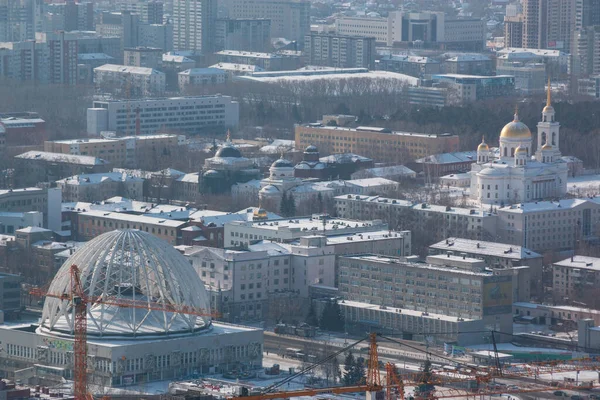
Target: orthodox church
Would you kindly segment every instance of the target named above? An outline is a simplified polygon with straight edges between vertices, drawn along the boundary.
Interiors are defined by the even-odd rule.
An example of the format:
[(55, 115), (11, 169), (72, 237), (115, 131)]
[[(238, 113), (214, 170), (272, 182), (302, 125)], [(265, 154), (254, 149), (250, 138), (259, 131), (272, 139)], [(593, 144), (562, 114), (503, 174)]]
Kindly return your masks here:
[(243, 157), (239, 149), (231, 142), (230, 134), (228, 131), (226, 143), (218, 149), (214, 157), (206, 159), (200, 175), (200, 190), (207, 193), (222, 193), (230, 191), (232, 185), (242, 182), (247, 182), (254, 179), (259, 179), (261, 175), (259, 170), (250, 159)]
[(471, 177), (470, 196), (481, 203), (503, 205), (524, 202), (553, 197), (563, 197), (567, 191), (568, 165), (562, 158), (559, 145), (559, 124), (555, 119), (555, 111), (551, 104), (550, 84), (548, 85), (547, 102), (542, 112), (542, 119), (537, 125), (537, 145), (535, 154), (533, 154), (533, 139), (532, 134), (527, 126), (519, 120), (518, 111), (515, 112), (513, 121), (505, 125), (500, 133), (499, 146), (499, 152), (493, 154), (484, 139), (477, 149), (477, 161), (471, 165)]

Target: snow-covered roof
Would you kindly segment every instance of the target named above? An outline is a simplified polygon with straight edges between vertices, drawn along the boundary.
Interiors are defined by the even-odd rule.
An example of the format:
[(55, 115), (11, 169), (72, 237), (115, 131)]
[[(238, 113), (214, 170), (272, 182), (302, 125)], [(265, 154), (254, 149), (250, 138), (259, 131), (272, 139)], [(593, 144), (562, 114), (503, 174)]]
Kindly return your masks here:
[(396, 186), (398, 183), (394, 181), (385, 178), (377, 177), (367, 178), (347, 180), (345, 181), (347, 185), (351, 185), (360, 187), (365, 188), (377, 186), (388, 185)]
[(29, 226), (31, 227), (27, 227), (20, 229), (16, 230), (17, 233), (37, 233), (48, 232), (52, 232), (51, 230), (39, 227)]
[(168, 53), (162, 55), (162, 60), (163, 62), (176, 63), (195, 63), (195, 61), (183, 55), (168, 54)]
[(229, 56), (244, 57), (262, 59), (275, 59), (282, 58), (282, 56), (278, 54), (269, 53), (255, 52), (244, 51), (232, 50), (222, 50), (213, 54), (224, 56)]
[(73, 155), (69, 154), (55, 153), (40, 151), (29, 151), (16, 156), (14, 158), (33, 160), (42, 160), (50, 162), (63, 163), (82, 165), (105, 165), (109, 163), (108, 161), (95, 157), (91, 156)]
[(177, 181), (181, 182), (198, 183), (199, 179), (199, 173), (197, 172), (193, 172), (195, 173), (189, 173), (179, 177), (178, 179), (177, 177)]
[(78, 54), (78, 60), (81, 61), (99, 60), (106, 61), (114, 60), (114, 58), (104, 53), (80, 53), (82, 54)]
[(477, 158), (477, 151), (465, 151), (463, 152), (444, 153), (431, 155), (423, 158), (418, 159), (414, 162), (419, 163), (447, 164), (457, 163), (470, 162), (475, 162)]
[(107, 72), (124, 73), (138, 75), (164, 75), (164, 73), (158, 70), (152, 68), (138, 67), (121, 65), (113, 64), (107, 64), (94, 68), (94, 71), (103, 72)]
[(414, 77), (407, 75), (394, 72), (377, 70), (373, 71), (362, 68), (346, 69), (342, 68), (333, 70), (301, 71), (297, 70), (291, 71), (273, 71), (262, 73), (254, 73), (253, 75), (241, 77), (238, 79), (251, 80), (266, 83), (274, 83), (304, 81), (331, 80), (352, 79), (390, 79), (403, 82), (413, 86), (418, 86), (419, 78)]
[(227, 71), (238, 72), (246, 72), (250, 73), (255, 72), (264, 71), (264, 69), (258, 66), (245, 64), (233, 63), (220, 62), (209, 67), (210, 68), (215, 68)]
[(371, 177), (385, 177), (402, 175), (403, 176), (415, 176), (416, 172), (407, 167), (403, 165), (397, 165), (393, 166), (381, 167), (376, 168), (372, 168), (360, 170), (352, 174), (351, 177), (355, 179)]
[(56, 182), (68, 185), (78, 185), (82, 186), (89, 185), (93, 185), (108, 181), (117, 182), (143, 182), (143, 179), (122, 173), (118, 172), (106, 172), (108, 173), (85, 174), (77, 175), (59, 180)]
[(325, 163), (343, 163), (358, 162), (356, 161), (363, 162), (368, 162), (372, 161), (372, 159), (353, 153), (337, 153), (324, 157), (320, 157), (318, 161)]
[(490, 61), (490, 58), (488, 56), (481, 54), (462, 54), (447, 59), (446, 62), (460, 62), (481, 61)]
[(259, 151), (270, 154), (276, 154), (280, 153), (282, 149), (287, 151), (295, 149), (295, 141), (293, 140), (276, 139), (268, 145), (261, 147)]
[(456, 252), (473, 253), (484, 256), (494, 256), (518, 260), (522, 259), (541, 258), (541, 255), (526, 248), (521, 246), (511, 245), (493, 242), (466, 239), (454, 237), (449, 238), (441, 241), (430, 246), (430, 248), (440, 250), (446, 250)]
[(154, 217), (143, 215), (135, 215), (124, 213), (100, 211), (88, 211), (80, 214), (80, 216), (88, 216), (96, 218), (103, 218), (112, 219), (118, 221), (151, 224), (155, 224), (172, 228), (177, 228), (187, 223), (184, 221), (171, 220), (166, 218), (160, 218), (160, 214)]
[(558, 262), (554, 263), (555, 266), (565, 267), (570, 268), (585, 269), (589, 270), (600, 271), (600, 258), (583, 256), (576, 255), (571, 258), (568, 258)]
[(223, 69), (210, 67), (208, 68), (195, 68), (189, 69), (181, 72), (180, 71), (178, 75), (200, 76), (211, 75), (223, 75), (226, 73)]

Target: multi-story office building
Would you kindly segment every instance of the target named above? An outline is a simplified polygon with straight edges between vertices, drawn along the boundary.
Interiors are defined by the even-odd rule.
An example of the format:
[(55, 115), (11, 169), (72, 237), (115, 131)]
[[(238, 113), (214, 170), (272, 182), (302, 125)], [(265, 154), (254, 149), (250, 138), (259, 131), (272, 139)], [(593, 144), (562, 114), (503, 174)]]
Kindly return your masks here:
[(207, 129), (224, 129), (237, 127), (239, 120), (239, 105), (228, 96), (216, 95), (204, 96), (135, 100), (117, 100), (95, 101), (92, 108), (87, 110), (87, 130), (89, 135), (98, 135), (104, 131), (113, 131), (119, 134), (134, 135), (136, 131), (136, 118), (139, 113), (140, 128), (143, 133), (155, 133), (161, 130), (166, 130), (191, 134), (195, 134)]
[(494, 63), (490, 57), (480, 54), (460, 54), (453, 57), (451, 57), (443, 61), (442, 66), (442, 72), (449, 74), (480, 75), (488, 76), (486, 75), (493, 75), (494, 71)]
[(352, 36), (329, 34), (312, 33), (304, 37), (304, 51), (307, 65), (328, 66), (338, 68), (363, 68), (374, 69), (376, 52), (375, 45), (375, 38), (367, 38), (356, 36)]
[(459, 104), (464, 104), (488, 98), (502, 97), (514, 94), (515, 88), (515, 76), (507, 75), (485, 76), (454, 74), (441, 74), (437, 75), (433, 75), (432, 79), (440, 83), (447, 83), (453, 92), (453, 96)]
[(217, 19), (216, 26), (215, 51), (226, 50), (233, 50), (255, 52), (266, 52), (271, 50), (272, 46), (270, 41), (271, 37), (271, 20), (262, 18), (250, 19)]
[(523, 15), (509, 16), (504, 16), (504, 47), (510, 47), (519, 48), (523, 47)]
[(379, 220), (363, 221), (340, 218), (332, 218), (326, 215), (314, 215), (310, 217), (263, 221), (234, 221), (225, 224), (225, 247), (245, 247), (256, 241), (263, 240), (272, 240), (280, 242), (289, 242), (308, 235), (335, 236), (345, 234), (351, 235), (355, 233), (367, 234), (367, 232), (384, 230), (388, 226)]
[(386, 55), (375, 61), (376, 69), (400, 73), (416, 77), (424, 77), (428, 75), (440, 73), (440, 62), (434, 59), (428, 57), (401, 55)]
[(523, 47), (541, 49), (551, 48), (560, 49), (564, 49), (565, 52), (569, 52), (572, 42), (572, 35), (575, 30), (581, 27), (581, 2), (577, 0), (523, 0), (523, 37), (522, 41)]
[[(485, 271), (485, 264), (482, 260), (453, 256), (429, 256), (426, 263), (411, 262), (400, 258), (367, 254), (339, 257), (339, 292), (345, 300), (378, 306), (383, 309), (392, 308), (391, 312), (403, 314), (407, 311), (415, 311), (421, 313), (416, 324), (409, 324), (407, 320), (395, 319), (394, 324), (388, 319), (378, 319), (368, 318), (369, 322), (382, 327), (386, 330), (416, 335), (425, 332), (445, 333), (449, 336), (458, 334), (447, 320), (459, 321), (463, 319), (491, 330), (512, 333), (512, 304), (513, 300), (512, 279), (512, 271)], [(355, 315), (351, 315), (347, 322), (360, 324)], [(484, 338), (480, 337), (478, 342), (484, 342)]]
[(217, 0), (173, 0), (173, 41), (175, 50), (192, 50), (201, 51), (204, 53), (210, 53), (214, 51), (217, 14)]
[(580, 0), (582, 1), (580, 14), (582, 27), (595, 26), (600, 25), (600, 0)]
[(229, 18), (253, 19), (258, 18), (263, 18), (271, 21), (271, 37), (276, 38), (284, 38), (295, 41), (300, 45), (303, 44), (304, 36), (310, 32), (310, 2), (306, 0), (224, 0), (223, 5)]
[(139, 44), (138, 38), (139, 38), (138, 30), (140, 23), (140, 15), (128, 11), (121, 12), (103, 12), (101, 15), (101, 22), (96, 25), (96, 32), (101, 35), (106, 36), (119, 37), (121, 41), (121, 49), (137, 47)]
[(248, 64), (259, 67), (266, 71), (294, 70), (300, 67), (300, 63), (301, 59), (300, 55), (292, 54), (261, 53), (230, 50), (223, 50), (215, 53), (220, 63)]
[(56, 182), (57, 187), (61, 189), (64, 202), (100, 202), (112, 197), (119, 196), (135, 200), (141, 200), (143, 196), (143, 188), (144, 180), (125, 173), (111, 172), (112, 173), (88, 174), (78, 175), (62, 179)]
[(485, 26), (482, 20), (462, 18), (458, 19), (447, 19), (443, 12), (390, 12), (388, 18), (354, 17), (343, 17), (336, 19), (335, 30), (337, 34), (367, 37), (374, 37), (377, 42), (390, 46), (398, 42), (411, 43), (419, 43), (426, 47), (442, 47), (446, 49), (457, 49), (477, 51), (483, 49), (485, 37)]
[(94, 157), (88, 156), (77, 156), (37, 151), (29, 151), (14, 157), (15, 166), (15, 182), (18, 187), (30, 186), (34, 186), (39, 183), (49, 183), (68, 176), (83, 173), (106, 172), (110, 170), (111, 166), (108, 161)]
[(78, 47), (78, 54), (84, 54), (91, 53), (98, 54), (103, 53), (108, 55), (119, 61), (123, 59), (123, 49), (121, 46), (121, 38), (117, 36), (105, 36), (101, 35), (96, 32), (82, 31), (70, 32), (67, 35), (77, 41)]
[(161, 154), (173, 154), (178, 152), (177, 147), (185, 145), (185, 136), (173, 134), (152, 134), (150, 135), (143, 135), (101, 138), (48, 141), (44, 142), (44, 150), (48, 152), (76, 155), (81, 155), (97, 157), (107, 160), (115, 167), (123, 167), (136, 168), (144, 160), (155, 158)]
[(506, 48), (498, 51), (496, 61), (496, 67), (500, 67), (505, 64), (509, 64), (513, 62), (532, 63), (543, 63), (546, 67), (546, 73), (553, 79), (557, 79), (562, 75), (568, 73), (569, 66), (571, 58), (569, 54), (559, 50), (552, 50), (525, 48)]
[(335, 255), (332, 247), (326, 244), (326, 238), (321, 236), (302, 237), (299, 242), (294, 244), (272, 243), (261, 243), (254, 245), (243, 251), (237, 251), (195, 246), (184, 250), (184, 255), (189, 258), (192, 265), (211, 292), (211, 305), (229, 321), (234, 322), (263, 319), (275, 316), (282, 301), (287, 303), (292, 298), (294, 304), (289, 304), (292, 309), (301, 310), (303, 305), (308, 299), (309, 285), (333, 286), (335, 277)]
[(525, 64), (518, 62), (514, 62), (512, 63), (503, 63), (503, 65), (496, 68), (496, 73), (499, 75), (511, 75), (515, 77), (515, 89), (525, 94), (532, 94), (544, 92), (546, 87), (546, 69), (544, 64), (538, 63), (529, 63)]
[[(0, 190), (0, 213), (24, 213), (35, 212), (43, 214), (43, 226), (56, 231), (60, 230), (61, 216), (61, 194), (60, 190), (53, 188), (26, 187), (21, 189), (16, 189)], [(0, 234), (13, 234), (15, 229), (9, 229), (7, 225), (4, 227), (0, 226)], [(19, 226), (23, 226), (24, 221), (20, 221)], [(38, 226), (37, 223), (31, 226)]]
[(4, 319), (10, 320), (17, 317), (22, 312), (21, 303), (21, 287), (22, 277), (18, 275), (0, 273), (0, 310), (2, 310), (4, 315)]
[(386, 128), (366, 127), (349, 128), (345, 127), (325, 126), (321, 124), (310, 124), (306, 125), (296, 125), (295, 130), (295, 140), (297, 148), (305, 148), (310, 145), (316, 145), (322, 152), (333, 153), (356, 153), (370, 158), (378, 162), (402, 162), (432, 154), (457, 151), (459, 146), (459, 139), (458, 135), (444, 134), (439, 135), (433, 134), (402, 132), (392, 131)]
[(160, 48), (138, 47), (134, 48), (128, 48), (124, 50), (124, 66), (141, 67), (155, 69), (159, 69), (161, 65), (162, 61), (163, 50)]
[(30, 0), (5, 0), (0, 3), (0, 42), (17, 42), (35, 39), (36, 25), (41, 24), (41, 4)]
[(576, 255), (569, 258), (552, 264), (553, 290), (556, 295), (562, 298), (567, 298), (571, 299), (588, 290), (593, 290), (600, 285), (600, 258), (589, 257)]
[(107, 64), (100, 67), (94, 68), (94, 80), (97, 93), (119, 93), (125, 96), (130, 96), (134, 98), (156, 96), (164, 93), (166, 88), (166, 77), (164, 73), (156, 69), (140, 67), (131, 67), (123, 65)]
[(86, 211), (78, 214), (78, 225), (72, 228), (77, 229), (74, 233), (76, 240), (83, 241), (87, 241), (92, 239), (101, 234), (118, 229), (136, 229), (150, 233), (164, 240), (172, 245), (176, 245), (181, 238), (181, 229), (187, 226), (187, 222), (162, 218), (116, 212), (94, 211)]
[(173, 25), (169, 22), (164, 24), (140, 24), (138, 31), (138, 43), (140, 46), (164, 49), (162, 50), (165, 52), (173, 51)]

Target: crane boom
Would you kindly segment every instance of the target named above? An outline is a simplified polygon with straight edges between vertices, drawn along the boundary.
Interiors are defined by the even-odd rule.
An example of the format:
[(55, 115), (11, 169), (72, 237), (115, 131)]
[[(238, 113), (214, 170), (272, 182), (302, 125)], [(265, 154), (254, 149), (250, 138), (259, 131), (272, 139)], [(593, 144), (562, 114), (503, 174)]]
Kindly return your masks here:
[(334, 387), (315, 389), (308, 389), (267, 393), (242, 397), (245, 400), (259, 400), (278, 399), (305, 396), (313, 396), (321, 394), (338, 394), (356, 392), (377, 391), (383, 389), (380, 387), (373, 387), (369, 385), (361, 385), (357, 386), (352, 386)]

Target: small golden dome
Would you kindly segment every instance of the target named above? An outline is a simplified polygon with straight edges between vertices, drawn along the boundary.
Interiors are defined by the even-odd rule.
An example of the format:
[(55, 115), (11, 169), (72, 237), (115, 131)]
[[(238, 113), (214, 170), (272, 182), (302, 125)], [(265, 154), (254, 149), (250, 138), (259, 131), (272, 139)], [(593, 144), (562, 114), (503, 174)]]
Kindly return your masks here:
[(515, 113), (514, 120), (504, 126), (501, 132), (500, 136), (501, 138), (522, 139), (531, 139), (531, 133), (528, 127), (523, 123), (519, 121), (518, 115), (519, 114)]
[(485, 142), (485, 137), (482, 137), (482, 141), (479, 145), (477, 149), (478, 152), (483, 151), (489, 151), (489, 147)]
[(542, 147), (542, 150), (551, 150), (553, 149), (551, 145), (547, 143)]

